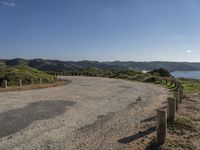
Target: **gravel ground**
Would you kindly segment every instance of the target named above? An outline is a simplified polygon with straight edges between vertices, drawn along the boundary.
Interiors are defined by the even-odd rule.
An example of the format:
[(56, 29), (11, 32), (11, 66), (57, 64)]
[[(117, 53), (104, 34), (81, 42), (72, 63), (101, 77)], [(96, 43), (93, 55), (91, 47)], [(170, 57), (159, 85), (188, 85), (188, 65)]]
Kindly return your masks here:
[[(71, 79), (72, 83), (63, 86), (45, 89), (26, 91), (10, 92), (0, 93), (0, 149), (5, 150), (10, 150), (14, 149), (19, 150), (23, 149), (26, 150), (54, 150), (65, 149), (69, 150), (86, 149), (92, 150), (99, 149), (124, 149), (127, 143), (127, 137), (140, 130), (140, 124), (150, 113), (155, 112), (155, 109), (161, 106), (166, 100), (167, 95), (169, 94), (167, 90), (157, 85), (113, 79), (104, 78), (82, 77), (61, 77), (64, 78)], [(141, 100), (137, 99), (141, 96)]]

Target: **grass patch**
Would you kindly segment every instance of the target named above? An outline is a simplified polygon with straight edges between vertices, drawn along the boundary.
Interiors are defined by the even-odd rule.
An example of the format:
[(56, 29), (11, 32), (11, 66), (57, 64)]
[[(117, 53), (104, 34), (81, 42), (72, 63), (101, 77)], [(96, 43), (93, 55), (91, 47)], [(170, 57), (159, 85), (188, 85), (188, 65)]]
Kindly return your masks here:
[(185, 79), (181, 78), (181, 80), (183, 84), (184, 90), (184, 94), (189, 95), (187, 94), (198, 93), (200, 92), (200, 80), (194, 79)]
[(176, 120), (174, 122), (170, 122), (168, 126), (169, 131), (178, 135), (182, 135), (185, 134), (186, 129), (188, 131), (189, 129), (189, 131), (193, 130), (192, 126), (191, 125), (192, 121), (191, 120), (184, 117), (176, 117)]
[(0, 83), (2, 87), (3, 85), (3, 81), (6, 80), (8, 81), (8, 85), (10, 86), (17, 85), (19, 84), (19, 80), (21, 79), (25, 85), (31, 83), (31, 78), (33, 78), (34, 82), (35, 83), (39, 83), (39, 79), (42, 78), (44, 83), (52, 83), (52, 77), (51, 75), (33, 68), (21, 65), (13, 67), (4, 67), (0, 68)]

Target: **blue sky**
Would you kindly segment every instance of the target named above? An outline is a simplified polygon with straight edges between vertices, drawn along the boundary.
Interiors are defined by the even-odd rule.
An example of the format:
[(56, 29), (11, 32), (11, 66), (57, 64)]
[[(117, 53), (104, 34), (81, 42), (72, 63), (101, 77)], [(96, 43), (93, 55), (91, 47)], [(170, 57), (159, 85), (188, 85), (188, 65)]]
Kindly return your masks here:
[(154, 60), (169, 61), (200, 61), (200, 0), (0, 0), (0, 58), (14, 58), (18, 57), (27, 58), (42, 58), (68, 60), (87, 60), (110, 61), (116, 60), (127, 61), (150, 61)]

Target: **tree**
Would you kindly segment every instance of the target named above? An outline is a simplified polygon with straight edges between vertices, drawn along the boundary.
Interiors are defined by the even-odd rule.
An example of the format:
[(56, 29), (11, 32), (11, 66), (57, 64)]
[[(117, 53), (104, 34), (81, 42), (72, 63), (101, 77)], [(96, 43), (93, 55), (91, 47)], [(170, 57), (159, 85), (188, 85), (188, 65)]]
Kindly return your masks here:
[(171, 76), (169, 71), (163, 68), (157, 68), (159, 69), (155, 69), (150, 72), (152, 75), (159, 74), (160, 77), (170, 77)]

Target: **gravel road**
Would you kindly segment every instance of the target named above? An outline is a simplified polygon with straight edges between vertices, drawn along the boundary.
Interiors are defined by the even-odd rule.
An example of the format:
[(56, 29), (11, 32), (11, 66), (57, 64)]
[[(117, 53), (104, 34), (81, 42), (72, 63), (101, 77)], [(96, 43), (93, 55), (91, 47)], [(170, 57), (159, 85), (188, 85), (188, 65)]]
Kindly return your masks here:
[[(169, 94), (167, 90), (157, 85), (115, 79), (87, 77), (61, 77), (64, 78), (71, 79), (72, 83), (63, 86), (51, 88), (26, 91), (10, 92), (0, 93), (0, 149), (5, 150), (10, 150), (14, 149), (19, 150), (65, 150), (87, 149), (91, 150), (100, 149), (123, 149), (125, 143), (124, 138), (139, 130), (140, 122), (146, 118), (150, 112), (154, 111), (164, 103), (168, 94)], [(142, 100), (137, 100), (139, 96)]]

